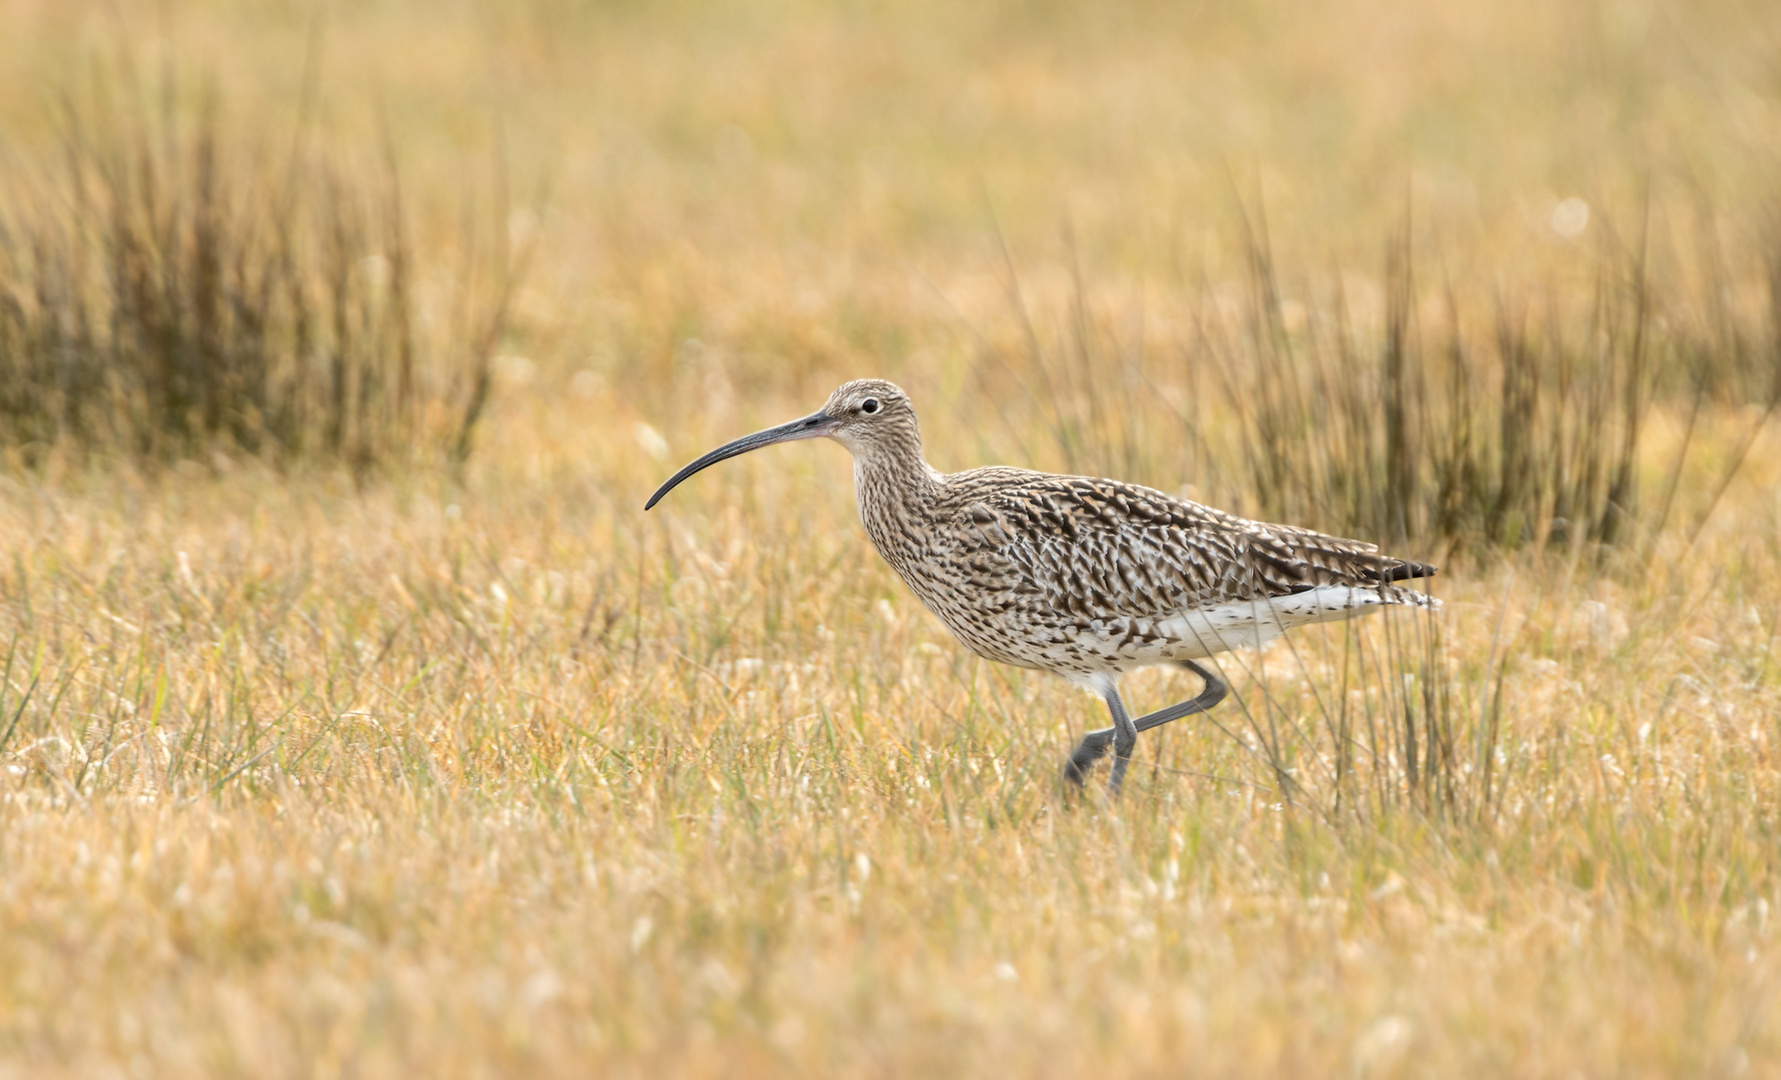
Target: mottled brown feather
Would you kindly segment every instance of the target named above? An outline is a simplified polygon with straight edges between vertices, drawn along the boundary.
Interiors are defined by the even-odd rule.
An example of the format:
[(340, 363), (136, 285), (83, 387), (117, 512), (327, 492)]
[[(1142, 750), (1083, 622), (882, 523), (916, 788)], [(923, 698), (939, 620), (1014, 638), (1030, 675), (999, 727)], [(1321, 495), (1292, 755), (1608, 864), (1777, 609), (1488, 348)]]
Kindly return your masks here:
[[(1244, 607), (1262, 608), (1327, 585), (1368, 590), (1364, 604), (1433, 604), (1424, 594), (1389, 584), (1435, 573), (1429, 565), (1381, 555), (1373, 544), (1329, 536), (1307, 529), (1252, 521), (1132, 483), (995, 466), (942, 475), (923, 462), (916, 414), (902, 390), (882, 380), (858, 380), (836, 390), (823, 412), (845, 420), (835, 436), (853, 451), (861, 518), (877, 550), (929, 609), (968, 647), (991, 660), (1078, 676), (1118, 672), (1143, 664), (1214, 652), (1230, 646), (1182, 632), (1180, 617), (1214, 610), (1235, 624), (1254, 622)], [(1356, 612), (1333, 609), (1294, 617), (1309, 622)], [(870, 416), (859, 410), (868, 397), (881, 404)]]

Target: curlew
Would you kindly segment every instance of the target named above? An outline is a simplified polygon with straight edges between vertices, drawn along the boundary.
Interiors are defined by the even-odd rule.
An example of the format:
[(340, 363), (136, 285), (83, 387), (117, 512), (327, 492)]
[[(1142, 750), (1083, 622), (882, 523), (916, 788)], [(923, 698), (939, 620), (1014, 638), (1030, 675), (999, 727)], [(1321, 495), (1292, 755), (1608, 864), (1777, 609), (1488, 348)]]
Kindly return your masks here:
[[(646, 511), (684, 480), (715, 463), (775, 443), (823, 437), (839, 441), (852, 453), (860, 515), (873, 545), (915, 594), (969, 650), (991, 661), (1056, 673), (1103, 698), (1113, 726), (1088, 733), (1065, 765), (1064, 778), (1079, 786), (1109, 746), (1115, 753), (1106, 789), (1118, 796), (1140, 732), (1210, 708), (1224, 698), (1227, 686), (1199, 660), (1236, 647), (1259, 647), (1294, 626), (1353, 617), (1389, 605), (1439, 608), (1438, 599), (1393, 582), (1433, 576), (1433, 566), (1379, 554), (1375, 546), (1299, 528), (1252, 521), (1132, 483), (995, 466), (942, 475), (923, 460), (917, 416), (906, 393), (888, 381), (866, 379), (847, 382), (816, 413), (727, 443), (683, 467), (650, 496)], [(1118, 693), (1119, 677), (1136, 667), (1177, 663), (1204, 680), (1198, 697), (1133, 719)]]

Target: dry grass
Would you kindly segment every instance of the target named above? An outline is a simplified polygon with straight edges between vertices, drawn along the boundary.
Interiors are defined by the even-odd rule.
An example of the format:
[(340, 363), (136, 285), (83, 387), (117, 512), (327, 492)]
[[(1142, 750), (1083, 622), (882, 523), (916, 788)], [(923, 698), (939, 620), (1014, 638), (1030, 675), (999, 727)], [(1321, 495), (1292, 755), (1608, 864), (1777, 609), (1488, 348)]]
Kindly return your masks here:
[[(1781, 27), (1767, 6), (1442, 9), (1382, 1), (1363, 10), (990, 7), (591, 9), (543, 3), (429, 12), (398, 4), (329, 11), (317, 123), (348, 157), (390, 122), (419, 251), (463, 220), (464, 161), (511, 161), (514, 239), (537, 241), (477, 454), (463, 471), (394, 470), (376, 480), (242, 454), (164, 469), (52, 451), (0, 483), (0, 1076), (1017, 1075), (1781, 1075), (1781, 669), (1781, 478), (1770, 207), (1781, 128), (1772, 57)], [(1227, 658), (1236, 694), (1211, 719), (1147, 735), (1122, 807), (1065, 807), (1056, 768), (1102, 707), (1052, 679), (970, 660), (907, 595), (858, 530), (840, 450), (786, 447), (705, 473), (646, 518), (640, 502), (673, 465), (721, 439), (809, 409), (842, 376), (890, 375), (915, 392), (937, 466), (1007, 462), (1110, 473), (1329, 528), (1359, 528), (1448, 561), (1443, 615), (1300, 633), (1268, 653)], [(291, 123), (309, 23), (190, 4), (123, 28), (138, 47), (215, 71), (229, 125)], [(54, 160), (43, 87), (117, 41), (116, 17), (15, 0), (0, 6), (0, 116), (17, 162)], [(1194, 689), (1162, 671), (1129, 679), (1129, 698), (1149, 709)]]

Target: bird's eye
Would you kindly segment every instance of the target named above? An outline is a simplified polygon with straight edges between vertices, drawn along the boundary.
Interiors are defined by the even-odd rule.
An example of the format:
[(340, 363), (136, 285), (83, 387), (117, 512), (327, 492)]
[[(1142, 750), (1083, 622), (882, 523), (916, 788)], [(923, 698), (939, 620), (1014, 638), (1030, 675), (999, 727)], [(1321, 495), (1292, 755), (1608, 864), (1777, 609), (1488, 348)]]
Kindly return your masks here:
[(880, 402), (875, 398), (867, 398), (860, 404), (860, 410), (867, 414), (876, 414), (880, 409)]

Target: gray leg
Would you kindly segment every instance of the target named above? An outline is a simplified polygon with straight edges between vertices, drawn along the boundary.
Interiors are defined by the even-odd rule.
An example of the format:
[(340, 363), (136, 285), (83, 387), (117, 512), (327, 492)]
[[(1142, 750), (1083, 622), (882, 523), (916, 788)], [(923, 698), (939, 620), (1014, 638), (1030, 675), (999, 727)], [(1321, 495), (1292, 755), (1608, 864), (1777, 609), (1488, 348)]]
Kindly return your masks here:
[(1113, 720), (1113, 740), (1115, 757), (1107, 784), (1108, 798), (1113, 799), (1118, 797), (1122, 789), (1124, 777), (1136, 746), (1137, 728), (1125, 709), (1116, 689), (1110, 689), (1105, 698)]
[[(1085, 781), (1087, 772), (1116, 740), (1122, 720), (1132, 728), (1131, 737), (1134, 741), (1137, 733), (1189, 715), (1206, 711), (1218, 704), (1226, 695), (1228, 687), (1211, 672), (1194, 661), (1180, 661), (1181, 665), (1199, 675), (1205, 684), (1202, 693), (1195, 698), (1132, 720), (1128, 719), (1116, 693), (1107, 701), (1114, 716), (1115, 727), (1089, 732), (1065, 765), (1064, 779), (1079, 788)], [(1114, 769), (1116, 779), (1110, 778), (1109, 790), (1116, 795), (1125, 771), (1121, 758), (1129, 759), (1130, 753), (1128, 749), (1123, 755), (1117, 753)]]

